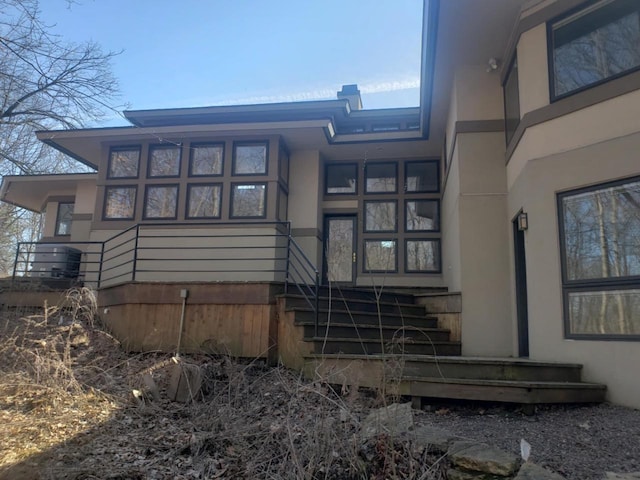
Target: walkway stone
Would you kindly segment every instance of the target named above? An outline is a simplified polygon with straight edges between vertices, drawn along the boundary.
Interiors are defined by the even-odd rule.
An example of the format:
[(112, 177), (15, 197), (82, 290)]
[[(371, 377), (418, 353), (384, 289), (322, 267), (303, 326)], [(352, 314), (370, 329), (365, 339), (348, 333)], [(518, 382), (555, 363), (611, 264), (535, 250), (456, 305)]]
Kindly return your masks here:
[(372, 411), (363, 422), (360, 435), (362, 440), (364, 441), (381, 434), (386, 434), (392, 436), (399, 436), (413, 429), (413, 416), (410, 402), (403, 404), (392, 404), (387, 407)]
[(515, 473), (519, 464), (519, 458), (512, 454), (491, 446), (469, 442), (454, 442), (448, 450), (449, 457), (454, 465), (463, 469), (472, 471), (485, 473), (507, 477)]
[(558, 474), (545, 469), (535, 464), (528, 462), (523, 464), (514, 480), (564, 480), (565, 477)]

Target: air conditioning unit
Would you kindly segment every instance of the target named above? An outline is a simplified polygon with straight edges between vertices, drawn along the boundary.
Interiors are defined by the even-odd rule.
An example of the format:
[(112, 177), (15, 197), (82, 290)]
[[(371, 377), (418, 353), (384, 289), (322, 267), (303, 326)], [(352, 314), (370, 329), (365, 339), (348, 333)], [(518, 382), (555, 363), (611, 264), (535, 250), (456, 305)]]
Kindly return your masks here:
[(32, 263), (31, 276), (36, 277), (59, 278), (78, 278), (82, 252), (79, 250), (67, 246), (47, 244), (37, 244), (34, 253), (34, 259)]

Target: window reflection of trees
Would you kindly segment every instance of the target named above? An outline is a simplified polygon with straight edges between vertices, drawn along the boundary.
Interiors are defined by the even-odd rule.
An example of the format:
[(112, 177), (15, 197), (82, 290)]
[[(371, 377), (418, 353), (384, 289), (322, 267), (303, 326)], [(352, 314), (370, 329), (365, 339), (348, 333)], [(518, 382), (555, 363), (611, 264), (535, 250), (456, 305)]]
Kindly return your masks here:
[(145, 205), (145, 218), (176, 218), (177, 202), (177, 198), (178, 186), (151, 186), (147, 188), (147, 195)]
[(365, 243), (365, 270), (373, 272), (396, 272), (396, 255), (397, 245), (395, 240), (367, 240)]
[(267, 147), (263, 144), (258, 145), (236, 145), (235, 148), (234, 169), (233, 173), (237, 175), (250, 174), (267, 174), (267, 165), (266, 161), (267, 157)]
[(220, 211), (221, 189), (220, 185), (193, 185), (189, 187), (188, 212), (188, 218), (216, 218), (220, 217)]
[(261, 217), (265, 215), (265, 211), (266, 185), (262, 184), (247, 184), (243, 185), (233, 185), (232, 214), (233, 217)]
[(414, 272), (435, 272), (440, 270), (439, 259), (439, 243), (435, 240), (408, 240), (406, 243), (406, 255), (407, 271)]
[(134, 217), (134, 210), (136, 191), (136, 187), (108, 187), (105, 196), (105, 218), (110, 219), (129, 219)]
[(365, 204), (365, 230), (369, 232), (382, 231), (395, 231), (397, 223), (396, 202), (394, 201), (385, 202), (381, 201), (367, 201)]
[[(640, 276), (640, 181), (563, 197), (562, 208), (564, 228), (565, 267), (567, 280), (571, 282), (607, 280), (611, 282)], [(572, 333), (629, 334), (640, 334), (640, 289), (604, 289), (599, 291), (592, 287), (580, 292), (569, 292), (569, 314)]]
[(222, 175), (223, 149), (223, 145), (196, 145), (192, 147), (191, 154), (190, 175), (196, 176), (217, 175)]
[(176, 177), (180, 175), (180, 147), (174, 147), (156, 146), (150, 148), (150, 156), (149, 177)]
[(119, 150), (111, 150), (109, 161), (108, 176), (110, 178), (134, 178), (138, 176), (138, 170), (140, 151), (137, 149), (123, 149)]
[(352, 282), (353, 263), (352, 258), (353, 253), (354, 229), (354, 223), (352, 219), (334, 219), (328, 220), (328, 239), (326, 243), (327, 273), (327, 277), (330, 282)]

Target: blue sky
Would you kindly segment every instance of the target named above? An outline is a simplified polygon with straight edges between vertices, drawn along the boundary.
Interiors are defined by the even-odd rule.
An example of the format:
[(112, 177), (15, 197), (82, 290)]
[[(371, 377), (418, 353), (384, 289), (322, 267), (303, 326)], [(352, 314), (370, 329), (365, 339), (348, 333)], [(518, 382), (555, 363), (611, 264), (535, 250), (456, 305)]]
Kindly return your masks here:
[[(419, 83), (422, 0), (73, 0), (41, 0), (42, 18), (68, 41), (96, 40), (105, 50), (124, 51), (114, 62), (114, 72), (120, 83), (123, 100), (133, 109), (185, 107), (248, 103), (259, 103), (333, 98), (343, 84), (358, 83), (365, 108), (417, 106), (419, 101)], [(108, 124), (127, 124), (124, 120), (111, 119)]]

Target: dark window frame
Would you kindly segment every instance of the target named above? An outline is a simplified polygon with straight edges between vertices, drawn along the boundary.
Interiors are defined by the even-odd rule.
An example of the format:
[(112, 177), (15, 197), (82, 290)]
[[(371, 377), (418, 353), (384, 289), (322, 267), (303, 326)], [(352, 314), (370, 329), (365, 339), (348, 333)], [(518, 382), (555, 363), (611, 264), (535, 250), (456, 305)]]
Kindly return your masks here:
[[(422, 193), (440, 193), (441, 189), (441, 182), (440, 161), (437, 159), (427, 159), (425, 160), (412, 160), (404, 162), (404, 193), (408, 195)], [(436, 190), (408, 190), (408, 176), (409, 166), (413, 164), (419, 164), (422, 163), (428, 163), (435, 164), (436, 180)]]
[[(399, 223), (400, 217), (398, 209), (398, 198), (394, 199), (367, 199), (363, 201), (362, 209), (363, 221), (363, 233), (368, 234), (382, 234), (399, 233)], [(395, 227), (392, 231), (391, 229), (385, 230), (371, 230), (367, 229), (367, 204), (375, 204), (377, 203), (390, 203), (395, 205)]]
[[(557, 101), (582, 92), (638, 71), (640, 71), (640, 65), (626, 70), (600, 80), (569, 91), (556, 96), (555, 81), (555, 68), (554, 55), (555, 47), (553, 26), (557, 23), (581, 12), (591, 8), (604, 0), (591, 0), (550, 20), (546, 24), (547, 32), (547, 56), (550, 102), (553, 103)], [(594, 12), (611, 4), (603, 3), (601, 7), (596, 8)], [(626, 0), (615, 0), (611, 3), (621, 2)], [(575, 21), (580, 21), (578, 17)], [(638, 10), (640, 13), (640, 6)], [(569, 22), (568, 25), (573, 22)]]
[[(156, 179), (179, 178), (181, 177), (182, 158), (182, 146), (173, 144), (150, 144), (148, 147), (148, 155), (147, 168), (146, 179)], [(151, 174), (153, 155), (153, 151), (158, 150), (175, 150), (178, 149), (177, 168), (177, 174), (173, 175), (153, 175)]]
[[(417, 238), (409, 237), (410, 238), (404, 237), (404, 273), (412, 275), (419, 274), (442, 274), (442, 245), (441, 238), (425, 238), (421, 237)], [(420, 241), (424, 241), (433, 242), (437, 244), (437, 260), (438, 268), (433, 270), (410, 270), (408, 267), (408, 249), (407, 244), (411, 241), (416, 242)]]
[[(180, 183), (168, 184), (163, 184), (151, 183), (149, 184), (145, 184), (145, 189), (143, 202), (142, 215), (142, 220), (159, 220), (163, 221), (168, 220), (176, 220), (178, 216), (179, 207), (180, 199)], [(176, 188), (176, 197), (175, 212), (174, 216), (148, 216), (147, 211), (148, 199), (149, 191), (155, 188)]]
[[(242, 177), (255, 176), (261, 177), (268, 176), (269, 172), (269, 141), (241, 141), (237, 142), (233, 142), (232, 151), (232, 158), (231, 175), (234, 177)], [(253, 172), (249, 173), (236, 173), (236, 167), (237, 151), (238, 147), (244, 147), (247, 146), (265, 146), (265, 165), (264, 172), (257, 173)]]
[[(222, 205), (224, 197), (224, 183), (220, 182), (213, 183), (188, 183), (187, 186), (186, 196), (185, 213), (185, 220), (202, 219), (206, 220), (211, 219), (222, 219)], [(219, 201), (218, 216), (191, 216), (189, 213), (190, 208), (191, 192), (192, 188), (196, 188), (199, 187), (219, 187), (220, 194)]]
[[(356, 162), (331, 162), (325, 164), (324, 172), (324, 176), (323, 195), (332, 197), (336, 196), (340, 197), (349, 196), (353, 197), (358, 195), (359, 185), (359, 164)], [(334, 166), (343, 166), (341, 167), (353, 166), (355, 173), (355, 181), (354, 192), (327, 192), (328, 184), (329, 168)]]
[(640, 176), (635, 176), (596, 184), (585, 187), (560, 192), (556, 193), (556, 202), (558, 225), (561, 272), (561, 283), (563, 303), (563, 322), (564, 338), (577, 340), (614, 341), (640, 341), (640, 335), (597, 334), (571, 333), (569, 295), (574, 292), (640, 289), (640, 275), (620, 277), (577, 279), (572, 280), (567, 277), (566, 233), (563, 202), (565, 198), (630, 183), (640, 182)]
[(55, 236), (68, 237), (71, 235), (71, 228), (73, 221), (71, 217), (68, 223), (69, 223), (69, 233), (65, 234), (59, 233), (59, 228), (61, 224), (60, 210), (62, 206), (67, 206), (71, 205), (72, 209), (71, 216), (73, 216), (74, 206), (75, 208), (75, 202), (59, 202), (57, 208), (55, 226), (55, 233), (54, 231)]
[[(268, 182), (231, 182), (230, 187), (229, 217), (231, 219), (263, 219), (267, 217), (268, 209)], [(233, 215), (234, 207), (235, 187), (243, 185), (260, 185), (264, 186), (264, 194), (263, 211), (262, 215), (257, 216)]]
[[(520, 123), (521, 119), (520, 91), (517, 48), (511, 60), (502, 85), (503, 95), (504, 125), (505, 135), (505, 141), (507, 146), (511, 142)], [(518, 118), (511, 130), (509, 127), (509, 123), (507, 95), (507, 85), (512, 78), (515, 69), (515, 76), (516, 94), (514, 105), (517, 105)]]
[[(363, 274), (398, 274), (399, 272), (398, 268), (399, 246), (399, 238), (385, 238), (387, 237), (380, 238), (374, 237), (376, 238), (369, 237), (362, 240), (363, 263), (361, 261), (362, 271)], [(392, 242), (394, 245), (394, 270), (379, 270), (367, 269), (367, 242)]]
[[(399, 193), (398, 189), (399, 181), (399, 165), (398, 161), (383, 161), (381, 162), (366, 162), (364, 166), (364, 180), (363, 178), (364, 194), (367, 195), (391, 195)], [(395, 172), (395, 189), (391, 191), (372, 191), (368, 190), (368, 172), (370, 167), (380, 166), (381, 165), (392, 165)]]
[[(137, 206), (138, 200), (138, 184), (133, 185), (129, 184), (125, 184), (123, 185), (109, 185), (105, 186), (104, 194), (103, 198), (102, 221), (110, 222), (117, 221), (128, 221), (135, 220)], [(107, 217), (106, 212), (107, 214), (108, 198), (108, 191), (113, 189), (129, 189), (134, 191), (134, 199), (132, 211), (132, 215), (127, 217)]]
[[(106, 178), (112, 180), (118, 180), (116, 181), (131, 179), (137, 179), (140, 177), (140, 173), (141, 155), (142, 149), (141, 145), (120, 146), (115, 147), (110, 147), (109, 151), (109, 155), (107, 165)], [(138, 155), (136, 170), (136, 176), (111, 176), (111, 166), (114, 152), (123, 152), (125, 151), (136, 151)]]
[[(189, 156), (188, 175), (189, 178), (215, 177), (219, 177), (224, 176), (225, 166), (225, 142), (199, 142), (197, 143), (191, 143), (189, 147), (190, 152)], [(197, 174), (193, 173), (193, 160), (194, 154), (197, 148), (207, 148), (210, 147), (221, 147), (221, 164), (220, 173), (208, 174)]]
[[(405, 198), (404, 203), (404, 231), (406, 234), (421, 233), (441, 233), (441, 204), (440, 199), (432, 198)], [(437, 229), (424, 230), (420, 229), (410, 230), (407, 226), (407, 204), (410, 202), (436, 202), (437, 220)]]

